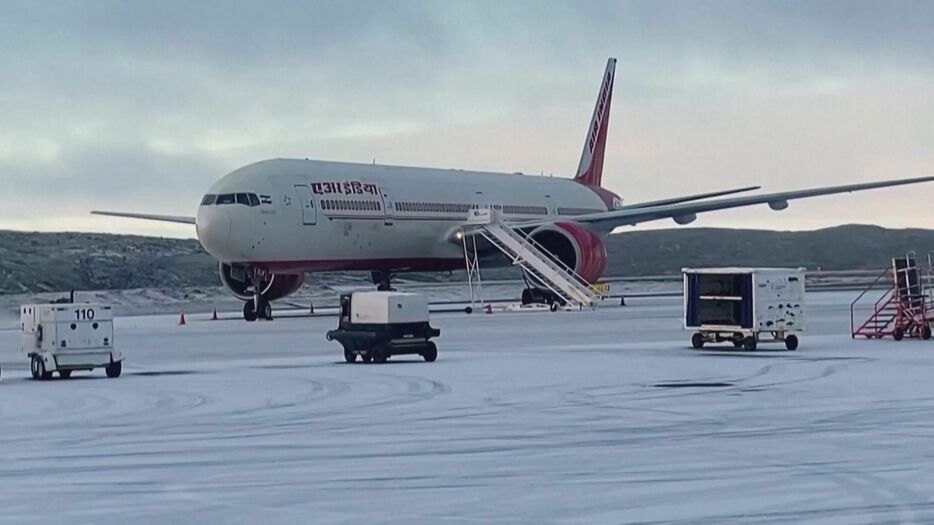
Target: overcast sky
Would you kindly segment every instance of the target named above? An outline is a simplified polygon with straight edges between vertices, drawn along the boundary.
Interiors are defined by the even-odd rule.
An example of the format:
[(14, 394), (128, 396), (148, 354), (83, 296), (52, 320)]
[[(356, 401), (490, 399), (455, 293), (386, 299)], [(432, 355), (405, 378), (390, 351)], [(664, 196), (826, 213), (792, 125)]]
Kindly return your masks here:
[[(934, 1), (891, 1), (483, 2), (135, 1), (0, 2), (0, 228), (103, 231), (192, 236), (194, 228), (88, 216), (92, 207), (194, 216), (199, 198), (216, 179), (244, 164), (271, 157), (295, 157), (573, 176), (606, 58), (619, 58), (603, 183), (630, 202), (759, 183), (770, 191), (934, 174)], [(702, 215), (695, 225), (803, 229), (856, 222), (898, 227), (934, 227), (934, 184), (794, 203), (782, 214), (763, 207)]]

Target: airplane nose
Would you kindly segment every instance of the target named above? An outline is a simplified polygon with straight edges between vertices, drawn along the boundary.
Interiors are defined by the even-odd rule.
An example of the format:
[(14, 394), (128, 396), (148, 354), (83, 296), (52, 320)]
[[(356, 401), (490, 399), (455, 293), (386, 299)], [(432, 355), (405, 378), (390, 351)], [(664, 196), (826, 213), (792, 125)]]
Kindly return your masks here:
[(215, 209), (213, 210), (201, 210), (198, 215), (196, 221), (197, 234), (200, 241), (205, 250), (216, 258), (223, 259), (223, 253), (230, 237), (231, 229), (231, 220), (228, 214)]

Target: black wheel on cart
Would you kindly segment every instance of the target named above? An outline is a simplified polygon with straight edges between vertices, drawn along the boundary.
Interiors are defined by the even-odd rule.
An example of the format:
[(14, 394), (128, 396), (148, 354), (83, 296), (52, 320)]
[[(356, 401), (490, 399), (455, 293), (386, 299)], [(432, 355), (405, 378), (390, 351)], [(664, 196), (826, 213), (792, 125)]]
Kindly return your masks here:
[(785, 345), (787, 350), (793, 351), (797, 349), (799, 344), (799, 341), (796, 335), (788, 335), (785, 339)]
[(30, 364), (30, 370), (32, 378), (36, 380), (40, 379), (39, 367), (39, 363), (40, 359), (38, 356), (32, 356)]
[(356, 359), (356, 354), (353, 352), (345, 348), (344, 353), (344, 357), (346, 362), (349, 363), (354, 363)]
[(743, 342), (743, 348), (748, 351), (752, 351), (756, 350), (757, 346), (757, 341), (754, 336), (750, 336), (745, 338)]
[(70, 378), (72, 374), (72, 370), (59, 370), (59, 375), (61, 379), (68, 379)]
[(559, 306), (557, 302), (554, 302), (550, 303), (549, 309), (551, 312), (555, 312), (557, 311)]
[(45, 366), (44, 361), (41, 357), (37, 356), (35, 357), (36, 367), (36, 372), (38, 380), (48, 380), (52, 378), (52, 373), (48, 371)]
[(921, 337), (923, 340), (927, 340), (931, 339), (932, 333), (931, 327), (928, 325), (926, 325), (922, 327), (921, 333)]
[(112, 362), (105, 367), (105, 373), (108, 378), (117, 378), (121, 376), (122, 370), (122, 361), (118, 361), (116, 362)]
[(734, 348), (742, 348), (744, 344), (745, 340), (741, 338), (740, 339), (736, 339), (732, 340), (732, 345), (733, 343)]
[(901, 341), (904, 337), (904, 330), (901, 328), (895, 328), (892, 335), (894, 340), (897, 341)]
[(698, 332), (693, 334), (691, 339), (692, 347), (696, 349), (702, 349), (705, 342), (705, 338), (703, 334)]
[(426, 362), (434, 362), (437, 358), (437, 347), (432, 341), (427, 344), (426, 350), (421, 354)]
[(388, 359), (388, 353), (383, 346), (377, 345), (371, 349), (370, 353), (372, 357), (374, 363), (385, 363)]

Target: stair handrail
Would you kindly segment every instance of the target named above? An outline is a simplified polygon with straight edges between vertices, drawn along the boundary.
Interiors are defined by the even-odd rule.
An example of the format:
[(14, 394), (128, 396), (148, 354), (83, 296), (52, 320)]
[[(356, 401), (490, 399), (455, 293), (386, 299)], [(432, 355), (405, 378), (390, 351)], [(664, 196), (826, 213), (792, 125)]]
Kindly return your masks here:
[(504, 220), (493, 222), (517, 240), (531, 246), (531, 250), (555, 270), (562, 273), (567, 276), (579, 290), (591, 302), (596, 298), (596, 294), (590, 290), (589, 283), (585, 280), (570, 267), (555, 257), (544, 247), (528, 234), (521, 230), (516, 229)]
[(514, 255), (507, 254), (515, 264), (520, 264), (523, 270), (537, 281), (569, 303), (573, 299), (568, 295), (578, 295), (576, 302), (592, 304), (598, 295), (590, 289), (590, 284), (566, 264), (552, 254), (526, 232), (513, 227), (503, 216), (491, 208), (485, 213), (475, 212), (468, 216), (468, 224), (481, 225), (472, 229), (478, 232), (501, 251), (505, 248), (511, 251), (516, 251), (497, 238), (492, 228), (497, 227), (502, 229), (504, 233), (537, 258), (552, 271), (562, 275), (574, 294), (556, 290), (545, 275), (538, 275), (534, 272), (541, 273), (532, 262), (518, 252)]
[[(532, 278), (567, 303), (572, 302), (572, 298), (568, 297), (567, 294), (560, 290), (556, 290), (554, 286), (545, 279), (523, 267), (522, 270), (531, 275)], [(496, 247), (503, 243), (490, 234), (485, 230), (480, 230), (480, 234)], [(523, 258), (518, 254), (512, 256), (506, 253), (513, 261), (516, 264), (520, 264), (528, 259)], [(505, 248), (498, 248), (503, 252)]]
[[(850, 305), (851, 335), (855, 338), (856, 329), (855, 324), (855, 307), (859, 301), (885, 277), (893, 270), (889, 268), (885, 268), (870, 285), (868, 285)], [(875, 302), (874, 307), (875, 312), (878, 312), (878, 304), (889, 294), (889, 290), (886, 290), (882, 297)]]
[(555, 264), (561, 270), (571, 277), (578, 285), (590, 295), (597, 295), (590, 292), (590, 284), (574, 270), (548, 252), (544, 247), (528, 234), (520, 230), (511, 229), (527, 242), (538, 250), (541, 254), (546, 256), (547, 260)]

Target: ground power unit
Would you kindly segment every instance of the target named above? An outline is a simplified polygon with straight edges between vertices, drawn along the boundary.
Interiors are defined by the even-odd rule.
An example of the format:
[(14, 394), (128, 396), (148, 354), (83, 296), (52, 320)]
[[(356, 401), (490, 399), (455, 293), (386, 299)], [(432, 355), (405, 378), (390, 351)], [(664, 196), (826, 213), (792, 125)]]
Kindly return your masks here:
[(694, 348), (701, 348), (707, 343), (731, 342), (735, 347), (754, 351), (760, 341), (783, 342), (788, 350), (796, 350), (799, 343), (796, 333), (805, 330), (805, 268), (710, 268), (698, 269), (684, 268), (683, 272), (684, 284), (684, 328), (694, 331), (691, 341)]
[(437, 359), (437, 346), (429, 339), (440, 335), (440, 330), (431, 327), (429, 321), (429, 307), (425, 296), (416, 294), (395, 292), (356, 292), (340, 296), (339, 328), (327, 332), (326, 339), (339, 341), (343, 347), (345, 360), (352, 364), (359, 355), (363, 362), (383, 362), (395, 355), (414, 354), (422, 356), (425, 361), (432, 362)]
[(96, 368), (104, 368), (107, 376), (112, 378), (119, 377), (122, 371), (123, 354), (114, 348), (113, 309), (110, 305), (83, 303), (28, 304), (21, 307), (22, 350), (30, 360), (30, 371), (34, 379), (50, 379), (56, 371), (61, 378), (69, 378), (74, 370), (90, 371)]

